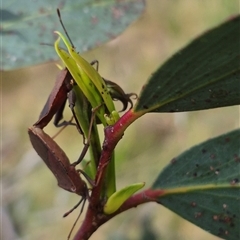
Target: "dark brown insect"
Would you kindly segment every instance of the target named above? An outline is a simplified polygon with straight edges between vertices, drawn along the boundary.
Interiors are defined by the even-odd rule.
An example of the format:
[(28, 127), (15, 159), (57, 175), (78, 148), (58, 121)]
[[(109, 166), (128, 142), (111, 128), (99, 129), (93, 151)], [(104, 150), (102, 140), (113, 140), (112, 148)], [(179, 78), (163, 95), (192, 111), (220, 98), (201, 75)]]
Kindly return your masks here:
[(88, 197), (88, 189), (86, 183), (81, 179), (80, 175), (80, 171), (76, 170), (74, 166), (71, 165), (69, 160), (65, 153), (53, 139), (48, 135), (40, 128), (33, 126), (28, 129), (28, 133), (33, 147), (38, 154), (40, 156), (56, 178), (58, 183), (58, 186), (70, 192), (76, 193), (84, 198)]

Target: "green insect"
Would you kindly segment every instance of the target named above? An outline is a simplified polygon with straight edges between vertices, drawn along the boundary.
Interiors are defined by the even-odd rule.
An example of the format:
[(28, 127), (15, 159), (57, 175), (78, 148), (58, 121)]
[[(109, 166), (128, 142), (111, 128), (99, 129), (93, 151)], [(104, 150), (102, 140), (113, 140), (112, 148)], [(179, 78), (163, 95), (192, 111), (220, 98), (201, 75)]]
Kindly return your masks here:
[[(96, 70), (93, 66), (93, 64), (98, 62), (89, 63), (83, 58), (77, 52), (62, 22), (59, 10), (57, 10), (59, 19), (67, 37), (66, 39), (59, 31), (54, 32), (59, 36), (54, 45), (57, 53), (74, 80), (73, 91), (76, 96), (76, 102), (74, 106), (74, 110), (76, 113), (75, 118), (79, 123), (86, 139), (87, 139), (87, 145), (93, 148), (90, 154), (95, 155), (94, 161), (91, 160), (88, 166), (91, 170), (91, 177), (95, 177), (96, 170), (101, 149), (100, 143), (95, 145), (90, 142), (99, 142), (98, 133), (95, 125), (101, 123), (105, 127), (109, 125), (113, 125), (119, 118), (119, 114), (116, 110), (113, 101), (118, 100), (122, 102), (123, 106), (122, 111), (126, 110), (129, 103), (132, 109), (133, 105), (131, 98), (132, 96), (137, 97), (137, 95), (133, 93), (126, 94), (119, 85), (111, 81), (102, 78), (98, 72), (98, 64)], [(62, 49), (59, 44), (62, 40), (67, 50)], [(77, 164), (82, 160), (80, 159), (73, 164)], [(92, 109), (92, 118), (90, 115)]]
[[(74, 47), (72, 47), (68, 40), (59, 32), (54, 32), (60, 36), (55, 43), (55, 49), (61, 59), (71, 74), (74, 80), (85, 96), (90, 103), (93, 109), (95, 108), (99, 108), (96, 113), (97, 116), (103, 125), (105, 126), (114, 124), (119, 118), (119, 115), (114, 106), (112, 98), (108, 90), (105, 82), (96, 70), (84, 59), (76, 52)], [(68, 53), (59, 47), (60, 38), (62, 39), (68, 49)], [(108, 113), (110, 115), (104, 115)]]

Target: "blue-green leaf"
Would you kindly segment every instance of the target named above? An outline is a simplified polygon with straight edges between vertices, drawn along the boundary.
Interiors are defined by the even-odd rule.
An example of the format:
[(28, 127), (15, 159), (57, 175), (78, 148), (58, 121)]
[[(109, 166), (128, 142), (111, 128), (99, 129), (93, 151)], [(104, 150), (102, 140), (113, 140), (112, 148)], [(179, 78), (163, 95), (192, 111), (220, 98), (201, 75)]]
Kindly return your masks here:
[(144, 187), (145, 183), (143, 182), (141, 183), (136, 183), (128, 186), (112, 194), (107, 201), (104, 207), (104, 213), (109, 214), (111, 214), (118, 210), (125, 201), (130, 197), (137, 191)]
[(89, 0), (67, 1), (54, 0), (50, 1), (43, 0), (39, 1), (35, 1), (21, 0), (21, 2), (14, 0), (2, 1), (1, 8), (1, 27), (0, 32), (2, 40), (2, 49), (1, 68), (6, 70), (23, 67), (44, 62), (58, 59), (53, 47), (44, 45), (40, 45), (40, 43), (46, 43), (52, 45), (56, 39), (56, 37), (53, 31), (58, 30), (62, 30), (56, 11), (59, 7), (65, 25), (78, 51), (82, 52), (99, 45), (115, 37), (123, 31), (132, 21), (136, 20), (144, 9), (144, 0), (124, 0), (120, 1), (114, 0)]
[(152, 187), (154, 189), (160, 189), (164, 192), (159, 198), (159, 203), (165, 206), (196, 225), (215, 235), (225, 239), (231, 239), (236, 240), (240, 239), (240, 173), (240, 130), (236, 130), (229, 133), (207, 141), (190, 149), (172, 160), (170, 164), (160, 174)]
[(238, 16), (217, 27), (204, 33), (183, 49), (177, 53), (155, 72), (144, 87), (140, 95), (139, 100), (134, 110), (136, 112), (174, 112), (189, 111), (213, 108), (240, 104), (240, 59), (239, 55), (240, 47), (240, 17)]

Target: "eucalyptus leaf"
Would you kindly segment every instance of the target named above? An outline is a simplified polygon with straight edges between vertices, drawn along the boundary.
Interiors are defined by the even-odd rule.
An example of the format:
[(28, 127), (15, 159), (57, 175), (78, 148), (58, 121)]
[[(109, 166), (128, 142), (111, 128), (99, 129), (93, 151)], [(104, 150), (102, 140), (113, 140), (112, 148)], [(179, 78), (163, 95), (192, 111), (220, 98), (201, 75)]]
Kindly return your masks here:
[[(2, 1), (0, 12), (1, 14), (1, 27), (0, 32), (2, 39), (2, 57), (0, 62), (2, 70), (8, 70), (23, 67), (48, 61), (57, 60), (58, 58), (54, 50), (53, 44), (57, 38), (53, 32), (54, 30), (62, 30), (56, 11), (57, 7), (60, 9), (63, 21), (70, 36), (78, 51), (82, 52), (99, 45), (115, 37), (119, 34), (133, 21), (137, 19), (144, 9), (144, 0), (124, 0), (120, 1), (114, 0), (101, 0), (97, 1), (93, 0), (64, 1), (56, 0), (48, 1), (44, 0), (38, 1), (34, 1), (22, 0), (21, 2), (14, 0)], [(39, 45), (42, 43), (49, 44), (53, 46)]]
[(139, 100), (135, 107), (135, 112), (174, 112), (189, 111), (205, 109), (228, 106), (240, 104), (240, 60), (239, 56), (240, 52), (240, 17), (238, 16), (229, 20), (225, 23), (211, 30), (207, 31), (192, 42), (187, 46), (172, 57), (152, 75), (148, 82), (144, 87), (140, 95)]
[(236, 130), (231, 132), (209, 140), (190, 149), (172, 160), (170, 164), (160, 174), (152, 187), (154, 189), (163, 189), (163, 194), (159, 199), (159, 203), (165, 206), (196, 225), (215, 235), (225, 239), (240, 239), (240, 173), (240, 130)]
[(113, 213), (120, 208), (123, 203), (131, 196), (136, 192), (142, 188), (144, 187), (145, 183), (143, 182), (139, 183), (136, 183), (128, 186), (118, 191), (117, 191), (111, 195), (104, 206), (104, 213), (108, 214), (112, 214)]

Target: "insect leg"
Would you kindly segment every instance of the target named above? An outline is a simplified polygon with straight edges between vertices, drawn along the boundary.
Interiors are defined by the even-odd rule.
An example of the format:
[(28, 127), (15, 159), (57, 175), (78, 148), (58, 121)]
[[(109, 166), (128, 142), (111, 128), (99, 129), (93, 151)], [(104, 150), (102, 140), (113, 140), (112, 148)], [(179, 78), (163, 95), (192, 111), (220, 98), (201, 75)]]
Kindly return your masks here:
[(89, 127), (89, 131), (87, 141), (78, 160), (76, 162), (72, 163), (72, 166), (75, 166), (80, 163), (83, 159), (90, 145), (90, 140), (92, 131), (93, 123), (94, 125), (95, 116), (97, 111), (102, 105), (102, 104), (96, 107), (97, 108), (92, 109), (92, 114)]
[(96, 64), (96, 69), (98, 72), (99, 65), (99, 61), (98, 60), (94, 60), (89, 63), (92, 65)]

